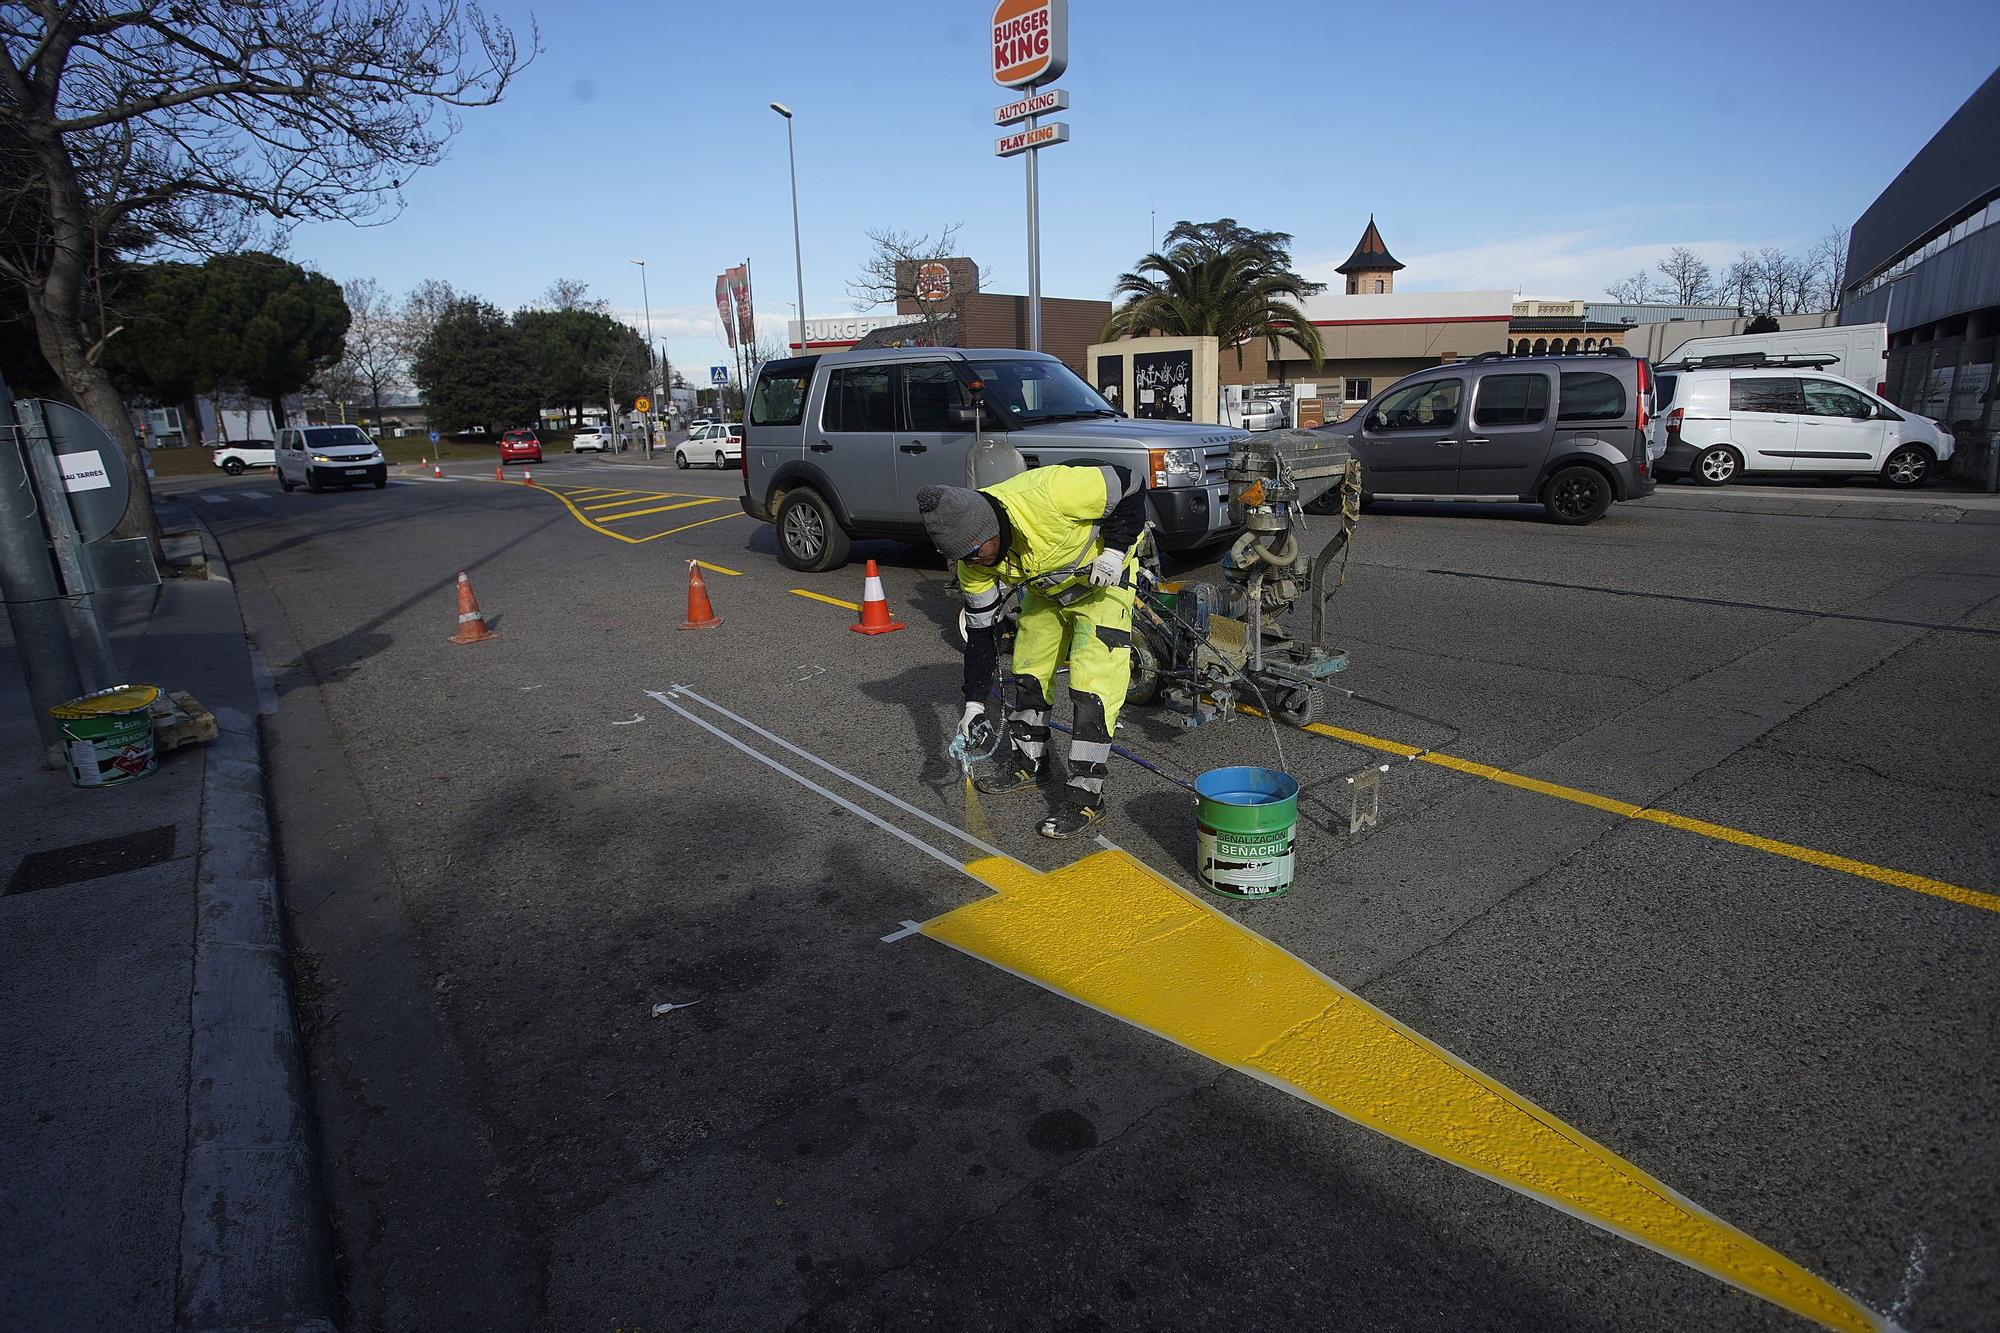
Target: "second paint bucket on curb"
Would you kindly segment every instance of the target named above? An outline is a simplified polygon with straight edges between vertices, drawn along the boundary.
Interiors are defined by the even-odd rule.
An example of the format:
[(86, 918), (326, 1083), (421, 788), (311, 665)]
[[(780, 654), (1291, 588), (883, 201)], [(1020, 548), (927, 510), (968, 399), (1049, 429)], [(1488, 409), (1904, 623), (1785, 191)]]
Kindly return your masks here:
[(1230, 897), (1250, 899), (1279, 895), (1291, 887), (1294, 874), (1298, 784), (1290, 775), (1274, 770), (1246, 766), (1212, 770), (1197, 777), (1197, 874), (1205, 888)]

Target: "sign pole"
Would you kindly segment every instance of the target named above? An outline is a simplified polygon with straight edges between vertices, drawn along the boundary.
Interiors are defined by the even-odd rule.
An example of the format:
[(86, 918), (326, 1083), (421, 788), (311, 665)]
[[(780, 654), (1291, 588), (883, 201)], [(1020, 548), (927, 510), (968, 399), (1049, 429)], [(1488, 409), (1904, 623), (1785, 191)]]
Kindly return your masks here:
[(991, 15), (991, 74), (996, 84), (1026, 94), (1023, 98), (995, 111), (995, 124), (1005, 126), (1023, 120), (1026, 128), (996, 140), (995, 154), (1004, 157), (1025, 151), (1027, 246), (1027, 349), (1039, 352), (1043, 346), (1043, 315), (1041, 290), (1038, 158), (1042, 144), (1068, 141), (1068, 126), (1058, 121), (1043, 129), (1039, 116), (1068, 106), (1067, 94), (1059, 90), (1040, 91), (1063, 74), (1067, 65), (1067, 0), (997, 0)]
[(30, 485), (23, 450), (25, 433), (17, 422), (14, 397), (0, 375), (0, 591), (19, 651), (46, 764), (60, 764), (60, 731), (49, 709), (85, 692), (60, 598), (61, 594), (37, 512), (36, 493)]
[[(1026, 176), (1028, 316), (1027, 349), (1038, 352), (1042, 350), (1042, 315), (1039, 240), (1038, 149), (1031, 147), (1026, 154)], [(1038, 116), (1029, 116), (1025, 123), (1031, 135), (1038, 123)]]

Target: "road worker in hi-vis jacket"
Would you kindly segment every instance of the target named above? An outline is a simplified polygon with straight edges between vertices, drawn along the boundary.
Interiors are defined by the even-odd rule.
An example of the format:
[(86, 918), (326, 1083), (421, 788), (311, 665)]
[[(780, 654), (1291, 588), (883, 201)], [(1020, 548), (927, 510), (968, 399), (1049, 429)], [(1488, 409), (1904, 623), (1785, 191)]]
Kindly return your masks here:
[(942, 554), (955, 561), (968, 624), (959, 737), (968, 742), (985, 717), (996, 666), (995, 627), (1001, 615), (1004, 584), (1022, 588), (1022, 603), (1013, 652), (1014, 687), (1007, 716), (1007, 746), (974, 779), (980, 792), (998, 793), (1045, 785), (1051, 779), (1048, 726), (1055, 670), (1067, 659), (1074, 717), (1065, 801), (1037, 830), (1048, 838), (1072, 838), (1099, 824), (1114, 726), (1128, 690), (1137, 544), (1146, 522), (1141, 477), (1117, 466), (1063, 465), (1035, 468), (981, 489), (927, 485), (916, 494), (927, 532)]

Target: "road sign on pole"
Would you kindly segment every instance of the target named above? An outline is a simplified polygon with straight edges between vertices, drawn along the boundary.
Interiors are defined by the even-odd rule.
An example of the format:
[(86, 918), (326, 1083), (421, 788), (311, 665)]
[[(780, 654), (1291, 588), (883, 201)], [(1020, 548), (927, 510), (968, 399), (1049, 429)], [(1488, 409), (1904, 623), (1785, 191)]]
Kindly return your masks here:
[(711, 384), (715, 386), (727, 386), (730, 382), (729, 368), (725, 365), (716, 365), (711, 367), (710, 373), (711, 377)]
[(634, 410), (643, 413), (650, 411), (651, 407), (651, 401), (648, 397), (640, 396), (635, 401)]

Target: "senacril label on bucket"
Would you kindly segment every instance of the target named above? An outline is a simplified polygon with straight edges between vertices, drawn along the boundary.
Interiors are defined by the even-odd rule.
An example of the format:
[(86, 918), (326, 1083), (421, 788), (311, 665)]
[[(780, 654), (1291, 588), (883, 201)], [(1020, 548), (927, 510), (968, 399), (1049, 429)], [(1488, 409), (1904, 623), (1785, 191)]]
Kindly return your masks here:
[(1197, 859), (1202, 882), (1217, 892), (1240, 897), (1261, 897), (1283, 893), (1291, 886), (1294, 874), (1293, 829), (1263, 833), (1223, 832), (1200, 825), (1197, 832)]

